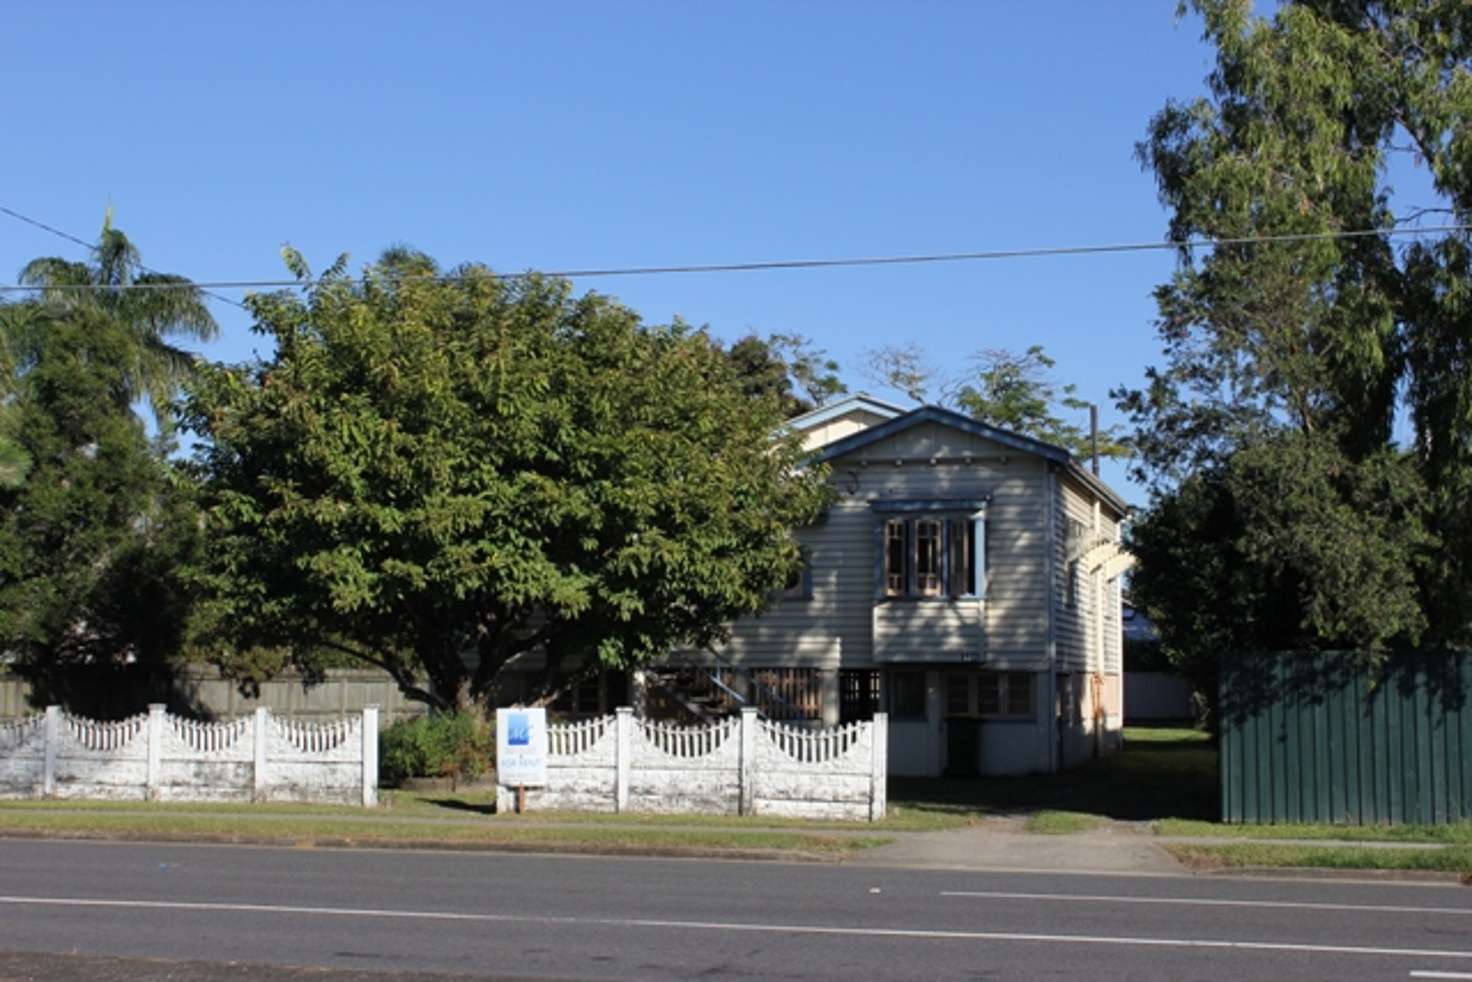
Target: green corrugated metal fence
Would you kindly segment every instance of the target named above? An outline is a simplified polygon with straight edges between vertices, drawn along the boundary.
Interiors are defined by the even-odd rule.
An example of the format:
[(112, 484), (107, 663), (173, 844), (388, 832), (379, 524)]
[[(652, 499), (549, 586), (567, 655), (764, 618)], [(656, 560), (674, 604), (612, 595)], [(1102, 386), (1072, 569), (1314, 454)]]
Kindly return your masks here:
[(1472, 819), (1472, 656), (1467, 653), (1422, 653), (1390, 656), (1379, 668), (1366, 668), (1356, 656), (1339, 654), (1279, 654), (1240, 656), (1223, 663), (1221, 675), (1220, 751), (1223, 822), (1241, 823), (1325, 822), (1354, 824), (1443, 823)]

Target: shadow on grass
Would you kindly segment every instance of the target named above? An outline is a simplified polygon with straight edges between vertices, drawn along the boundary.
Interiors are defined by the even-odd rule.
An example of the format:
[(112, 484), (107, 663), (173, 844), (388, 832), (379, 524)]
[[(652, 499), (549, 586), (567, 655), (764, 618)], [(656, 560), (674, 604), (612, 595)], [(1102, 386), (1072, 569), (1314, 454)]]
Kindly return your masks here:
[(1068, 811), (1117, 820), (1146, 821), (1168, 818), (1216, 820), (1220, 817), (1216, 745), (1186, 731), (1147, 731), (1128, 734), (1125, 749), (1061, 773), (1020, 777), (967, 779), (892, 778), (889, 783), (889, 802), (921, 812), (970, 815), (977, 818), (1033, 814), (1045, 810)]
[(475, 802), (453, 797), (426, 797), (421, 798), (423, 804), (454, 811), (460, 811), (483, 815), (492, 815), (496, 813), (496, 807), (494, 802), (486, 801)]

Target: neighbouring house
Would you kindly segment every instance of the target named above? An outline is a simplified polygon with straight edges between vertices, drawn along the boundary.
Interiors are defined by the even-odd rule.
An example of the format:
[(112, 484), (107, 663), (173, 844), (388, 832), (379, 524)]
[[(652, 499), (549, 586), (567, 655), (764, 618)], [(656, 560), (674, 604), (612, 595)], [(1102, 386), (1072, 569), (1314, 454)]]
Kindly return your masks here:
[(821, 522), (795, 531), (807, 560), (803, 571), (765, 613), (735, 622), (729, 642), (716, 651), (681, 654), (666, 670), (644, 673), (643, 698), (656, 709), (682, 705), (695, 713), (754, 701), (769, 716), (829, 725), (888, 711), (891, 775), (988, 775), (1056, 771), (1119, 747), (1123, 721), (1121, 575), (1133, 562), (1119, 542), (1128, 507), (1119, 495), (1062, 449), (931, 405), (909, 411), (860, 393), (790, 420), (830, 473), (837, 498)]

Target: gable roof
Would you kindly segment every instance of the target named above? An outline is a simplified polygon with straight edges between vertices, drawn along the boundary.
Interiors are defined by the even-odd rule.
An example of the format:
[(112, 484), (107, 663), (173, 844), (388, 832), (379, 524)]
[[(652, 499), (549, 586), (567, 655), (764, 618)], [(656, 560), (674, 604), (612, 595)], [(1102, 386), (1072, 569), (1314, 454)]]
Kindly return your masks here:
[(843, 416), (856, 410), (862, 410), (889, 420), (905, 413), (905, 408), (876, 398), (864, 392), (859, 392), (847, 395), (836, 401), (820, 406), (787, 420), (785, 425), (793, 429), (804, 431)]
[(816, 455), (817, 461), (826, 462), (906, 431), (925, 423), (933, 423), (959, 430), (1021, 452), (1042, 457), (1061, 466), (1122, 515), (1128, 515), (1129, 505), (1117, 493), (1089, 470), (1078, 463), (1066, 449), (1023, 435), (1004, 430), (945, 408), (926, 405), (893, 417), (866, 429), (835, 441), (821, 448)]

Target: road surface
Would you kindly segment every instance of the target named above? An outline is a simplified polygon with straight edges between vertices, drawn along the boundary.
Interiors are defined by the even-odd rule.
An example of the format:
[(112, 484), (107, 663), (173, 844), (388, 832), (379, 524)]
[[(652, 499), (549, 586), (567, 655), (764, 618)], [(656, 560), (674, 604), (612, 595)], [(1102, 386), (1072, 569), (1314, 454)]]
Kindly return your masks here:
[[(362, 979), (362, 973), (561, 979), (916, 979), (1310, 979), (1472, 979), (1472, 889), (1443, 884), (972, 872), (791, 864), (368, 850), (332, 850), (0, 840), (0, 979), (65, 978)], [(257, 973), (231, 965), (317, 966), (342, 972), (322, 976), (262, 967)]]

